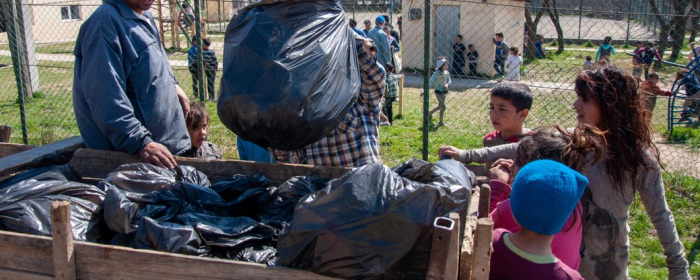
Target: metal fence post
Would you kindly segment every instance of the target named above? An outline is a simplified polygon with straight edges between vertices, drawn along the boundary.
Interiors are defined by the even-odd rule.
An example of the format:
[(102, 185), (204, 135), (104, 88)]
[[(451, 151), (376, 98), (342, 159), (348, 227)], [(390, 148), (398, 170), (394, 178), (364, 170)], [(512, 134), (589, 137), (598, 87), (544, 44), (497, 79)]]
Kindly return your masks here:
[(204, 105), (205, 99), (204, 95), (206, 94), (204, 90), (205, 89), (204, 82), (204, 73), (203, 50), (204, 48), (202, 40), (201, 11), (201, 0), (194, 0), (195, 16), (195, 23), (197, 46), (197, 58), (198, 90), (200, 102), (201, 105)]
[(429, 83), (430, 51), (430, 39), (431, 31), (430, 27), (431, 13), (431, 0), (425, 0), (424, 35), (424, 52), (423, 50), (424, 57), (423, 80), (424, 83), (423, 88), (423, 109), (422, 148), (422, 159), (428, 161), (429, 143), (429, 100), (430, 92)]
[(625, 39), (626, 44), (629, 44), (630, 31), (630, 27), (632, 12), (632, 0), (629, 1), (628, 10), (628, 14), (627, 19), (628, 17), (627, 24), (627, 28), (626, 37), (626, 41)]
[(25, 111), (25, 98), (27, 95), (23, 70), (22, 55), (20, 38), (19, 37), (18, 22), (17, 20), (18, 16), (16, 7), (13, 5), (12, 0), (1, 0), (2, 8), (5, 13), (4, 18), (6, 20), (5, 25), (8, 29), (8, 38), (11, 55), (17, 88), (18, 100), (20, 112), (20, 118), (22, 129), (23, 144), (28, 144), (28, 136)]
[(578, 39), (580, 43), (581, 37), (582, 19), (582, 8), (583, 0), (580, 1), (579, 12), (579, 22)]

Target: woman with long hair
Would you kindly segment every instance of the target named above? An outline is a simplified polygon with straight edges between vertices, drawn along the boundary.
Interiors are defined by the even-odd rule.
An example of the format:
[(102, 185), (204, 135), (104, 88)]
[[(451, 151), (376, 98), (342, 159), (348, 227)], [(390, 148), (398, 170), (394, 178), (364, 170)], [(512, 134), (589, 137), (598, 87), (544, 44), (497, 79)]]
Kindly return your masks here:
[[(604, 132), (606, 144), (605, 157), (587, 167), (583, 173), (590, 181), (582, 200), (584, 207), (584, 223), (579, 272), (586, 279), (627, 279), (627, 265), (629, 261), (629, 207), (638, 193), (664, 249), (669, 279), (690, 279), (683, 246), (679, 239), (674, 219), (666, 201), (661, 169), (657, 149), (652, 142), (649, 128), (644, 119), (645, 114), (642, 96), (637, 93), (638, 83), (635, 78), (614, 67), (608, 67), (581, 71), (577, 77), (574, 89), (578, 97), (573, 105), (578, 122), (591, 125)], [(474, 150), (461, 150), (448, 146), (440, 148), (439, 154), (449, 156), (464, 162), (492, 162), (502, 158), (514, 159), (518, 143)]]

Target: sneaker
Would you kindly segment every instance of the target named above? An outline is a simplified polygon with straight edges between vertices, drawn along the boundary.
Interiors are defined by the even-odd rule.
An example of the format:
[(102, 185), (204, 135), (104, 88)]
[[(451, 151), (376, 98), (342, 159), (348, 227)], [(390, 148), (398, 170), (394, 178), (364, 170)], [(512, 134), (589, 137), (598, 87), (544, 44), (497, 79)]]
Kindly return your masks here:
[(445, 122), (441, 122), (436, 126), (441, 127), (445, 127), (447, 126), (443, 123)]
[(378, 125), (383, 126), (391, 126), (391, 123), (387, 122), (382, 122)]

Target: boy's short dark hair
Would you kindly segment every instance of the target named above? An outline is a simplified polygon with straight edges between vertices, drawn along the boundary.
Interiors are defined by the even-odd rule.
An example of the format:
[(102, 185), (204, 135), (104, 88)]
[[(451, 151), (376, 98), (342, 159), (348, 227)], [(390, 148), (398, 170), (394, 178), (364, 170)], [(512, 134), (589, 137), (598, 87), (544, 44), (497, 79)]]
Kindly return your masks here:
[(648, 79), (659, 78), (659, 75), (657, 73), (653, 72), (648, 74)]
[(463, 40), (463, 36), (461, 35), (457, 35), (455, 36), (461, 40)]
[(511, 102), (518, 112), (526, 109), (530, 110), (532, 106), (533, 101), (533, 97), (531, 91), (528, 86), (523, 83), (517, 82), (512, 82), (508, 81), (499, 83), (491, 90), (491, 97), (498, 97)]
[(474, 47), (474, 45), (473, 44), (469, 44), (468, 47), (469, 48)]
[(647, 41), (647, 46), (650, 47), (654, 48), (653, 47), (655, 46), (654, 42), (649, 41), (648, 43)]
[(371, 21), (368, 19), (366, 19), (362, 22), (366, 24), (369, 23), (371, 24)]
[(186, 119), (186, 123), (187, 127), (193, 127), (197, 128), (199, 124), (206, 120), (207, 126), (210, 121), (210, 117), (208, 113), (204, 107), (200, 106), (198, 102), (190, 101), (190, 111)]
[(511, 46), (510, 51), (514, 51), (516, 55), (520, 52), (519, 51), (517, 47), (512, 47)]
[(203, 38), (202, 41), (204, 46), (209, 47), (211, 44), (211, 40), (208, 38)]
[(502, 38), (504, 37), (504, 34), (501, 32), (499, 32), (494, 35)]
[(585, 58), (587, 61), (591, 61), (592, 59), (593, 58), (589, 55), (590, 56), (586, 56)]
[(355, 19), (351, 18), (349, 21), (349, 25), (352, 27), (356, 27), (357, 25), (357, 23)]

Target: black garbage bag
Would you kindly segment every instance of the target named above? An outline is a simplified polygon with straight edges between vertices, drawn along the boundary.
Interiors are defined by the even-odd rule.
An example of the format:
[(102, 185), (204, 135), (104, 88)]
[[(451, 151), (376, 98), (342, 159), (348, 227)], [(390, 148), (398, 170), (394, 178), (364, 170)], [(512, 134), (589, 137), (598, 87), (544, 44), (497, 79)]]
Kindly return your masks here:
[(204, 256), (210, 256), (270, 264), (274, 264), (276, 253), (275, 247), (281, 229), (292, 219), (293, 209), (300, 198), (321, 188), (326, 180), (313, 177), (296, 177), (279, 187), (275, 187), (262, 175), (251, 176), (235, 175), (229, 180), (219, 182), (210, 187), (206, 187), (176, 179), (167, 171), (151, 166), (141, 166), (132, 165), (120, 167), (120, 172), (111, 173), (108, 179), (99, 183), (107, 190), (104, 205), (104, 219), (109, 228), (116, 233), (110, 244)]
[(136, 193), (148, 193), (155, 190), (165, 189), (169, 189), (178, 182), (182, 181), (205, 186), (212, 186), (205, 174), (190, 166), (178, 166), (173, 171), (153, 165), (144, 163), (132, 163), (119, 166), (116, 170), (108, 174), (106, 178), (97, 185), (104, 189), (104, 183), (108, 183), (119, 187), (119, 189)]
[(321, 0), (307, 1), (295, 0), (277, 3), (255, 5), (241, 11), (233, 17), (226, 30), (225, 39), (223, 71), (218, 104), (218, 114), (224, 125), (243, 139), (264, 147), (285, 150), (299, 149), (317, 141), (335, 129), (345, 116), (356, 99), (361, 84), (353, 33), (348, 27), (340, 0)]
[(458, 163), (444, 163), (449, 169), (417, 160), (412, 160), (395, 169), (422, 179), (423, 183), (410, 180), (380, 164), (367, 165), (351, 171), (341, 178), (331, 181), (326, 188), (303, 198), (295, 208), (293, 221), (282, 231), (278, 245), (278, 265), (307, 269), (329, 276), (344, 278), (425, 278), (428, 262), (433, 222), (435, 218), (467, 208), (472, 184), (463, 185), (460, 181), (473, 175)]
[(164, 222), (159, 223), (145, 216), (140, 222), (135, 237), (135, 244), (134, 248), (139, 249), (147, 249), (191, 255), (203, 255), (207, 254), (207, 248), (201, 244), (202, 242), (194, 228), (190, 226), (185, 226), (177, 224)]
[(79, 180), (79, 177), (72, 168), (63, 165), (31, 169), (19, 174), (0, 185), (0, 230), (5, 230), (23, 233), (47, 236), (51, 236), (51, 206), (52, 202), (61, 200), (70, 202), (71, 214), (71, 226), (74, 239), (97, 242), (109, 235), (101, 223), (101, 207), (105, 193), (96, 187), (78, 182), (73, 182), (68, 180)]

